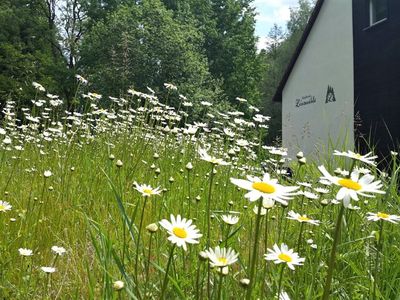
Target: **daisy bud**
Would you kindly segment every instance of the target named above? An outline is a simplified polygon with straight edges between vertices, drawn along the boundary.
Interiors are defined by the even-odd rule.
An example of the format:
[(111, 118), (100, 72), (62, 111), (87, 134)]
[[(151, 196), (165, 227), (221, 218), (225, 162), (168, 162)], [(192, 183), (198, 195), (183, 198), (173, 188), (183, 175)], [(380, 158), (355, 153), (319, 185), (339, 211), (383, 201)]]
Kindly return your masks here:
[(158, 228), (157, 224), (153, 223), (148, 225), (147, 224), (146, 228), (148, 231), (148, 232), (152, 234), (153, 233), (157, 232)]
[(52, 176), (52, 172), (50, 170), (46, 170), (44, 173), (44, 177), (47, 178), (51, 177)]
[(172, 176), (169, 178), (169, 182), (172, 183), (174, 182), (174, 178)]
[(197, 199), (195, 200), (199, 202), (201, 199), (202, 198), (198, 195), (198, 197), (197, 195), (195, 199)]
[(327, 206), (329, 204), (329, 200), (325, 199), (324, 199), (320, 201), (320, 204), (324, 206)]
[(115, 281), (113, 284), (113, 289), (117, 291), (119, 291), (123, 289), (125, 285), (123, 281), (117, 280), (119, 281)]
[(193, 166), (191, 162), (189, 162), (188, 164), (187, 162), (186, 169), (189, 171), (193, 169)]
[(119, 169), (120, 168), (123, 166), (123, 162), (121, 160), (117, 160), (116, 165)]
[(239, 281), (242, 287), (247, 288), (249, 286), (250, 282), (251, 281), (247, 278), (244, 278)]
[(154, 153), (153, 157), (154, 159), (158, 159), (159, 157), (158, 153)]
[(155, 164), (153, 164), (149, 167), (152, 169), (155, 169), (156, 168)]
[(158, 176), (161, 172), (160, 168), (157, 168), (155, 171), (155, 172)]
[(110, 154), (109, 157), (110, 160), (114, 160), (115, 158), (116, 157), (112, 154)]
[(296, 156), (297, 159), (300, 159), (304, 157), (304, 153), (301, 151), (297, 153)]
[(72, 172), (75, 171), (75, 167), (71, 167), (70, 169)]
[(304, 156), (302, 159), (301, 157), (298, 161), (300, 165), (305, 165), (306, 163), (306, 159)]

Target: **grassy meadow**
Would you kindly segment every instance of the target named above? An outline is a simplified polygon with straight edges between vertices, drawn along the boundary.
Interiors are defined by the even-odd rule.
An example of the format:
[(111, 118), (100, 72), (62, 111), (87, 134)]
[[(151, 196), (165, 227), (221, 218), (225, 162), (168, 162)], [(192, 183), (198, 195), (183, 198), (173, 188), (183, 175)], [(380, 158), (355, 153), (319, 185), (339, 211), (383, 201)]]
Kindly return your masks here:
[[(241, 110), (249, 104), (239, 97), (237, 111), (216, 111), (211, 103), (203, 102), (201, 123), (191, 121), (191, 103), (176, 91), (174, 85), (167, 85), (169, 98), (159, 99), (150, 91), (146, 94), (131, 90), (122, 98), (111, 98), (112, 106), (101, 108), (101, 95), (76, 93), (79, 101), (71, 112), (66, 112), (61, 101), (37, 85), (37, 96), (29, 109), (10, 101), (6, 103), (0, 129), (0, 299), (400, 299), (400, 216), (397, 180), (398, 170), (398, 154), (392, 153), (391, 171), (386, 173), (374, 167), (379, 158), (349, 153), (345, 148), (329, 155), (326, 162), (317, 164), (301, 156), (289, 161), (285, 150), (263, 144), (263, 138), (267, 132), (268, 118), (253, 110), (253, 115), (245, 117)], [(168, 105), (173, 97), (180, 104), (176, 109)], [(293, 170), (290, 174), (286, 172), (287, 165)]]

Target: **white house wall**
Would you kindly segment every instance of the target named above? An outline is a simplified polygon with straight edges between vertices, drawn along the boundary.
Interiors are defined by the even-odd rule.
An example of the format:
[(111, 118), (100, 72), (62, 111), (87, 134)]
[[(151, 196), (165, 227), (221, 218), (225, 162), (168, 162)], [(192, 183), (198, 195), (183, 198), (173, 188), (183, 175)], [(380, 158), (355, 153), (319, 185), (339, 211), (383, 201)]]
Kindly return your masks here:
[(317, 158), (323, 153), (336, 149), (352, 149), (354, 145), (353, 131), (354, 115), (353, 54), (352, 0), (325, 0), (303, 48), (289, 77), (282, 94), (282, 124), (283, 146), (289, 149), (289, 155), (293, 157), (300, 149), (307, 155)]

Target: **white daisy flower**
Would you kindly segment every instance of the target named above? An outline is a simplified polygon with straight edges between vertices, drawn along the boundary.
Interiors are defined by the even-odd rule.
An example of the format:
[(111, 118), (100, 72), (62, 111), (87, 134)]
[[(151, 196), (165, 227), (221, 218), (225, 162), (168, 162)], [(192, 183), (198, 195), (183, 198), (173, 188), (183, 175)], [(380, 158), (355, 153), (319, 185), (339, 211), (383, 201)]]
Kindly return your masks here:
[(318, 220), (314, 220), (310, 218), (309, 218), (305, 215), (300, 215), (300, 214), (295, 212), (292, 210), (288, 212), (288, 216), (289, 215), (287, 218), (292, 220), (296, 220), (299, 222), (304, 223), (302, 222), (309, 223), (315, 225), (319, 225), (320, 221)]
[(291, 200), (297, 193), (292, 193), (299, 188), (296, 186), (284, 186), (279, 184), (277, 179), (271, 179), (269, 174), (265, 173), (262, 180), (258, 177), (247, 176), (248, 180), (238, 179), (231, 178), (230, 181), (234, 184), (240, 187), (249, 191), (245, 196), (247, 198), (252, 202), (257, 200), (260, 198), (274, 200), (286, 205), (288, 204), (287, 200)]
[(222, 215), (222, 218), (223, 222), (224, 222), (229, 225), (234, 225), (239, 222), (239, 217), (230, 215)]
[(330, 181), (334, 184), (341, 187), (338, 192), (336, 196), (336, 200), (343, 200), (343, 206), (348, 207), (351, 199), (357, 201), (359, 200), (358, 195), (366, 197), (374, 197), (371, 193), (385, 194), (385, 192), (380, 190), (382, 186), (381, 181), (374, 181), (374, 176), (367, 174), (363, 175), (360, 179), (360, 173), (356, 170), (352, 172), (350, 178), (342, 178), (333, 176), (328, 172), (324, 166), (319, 166), (318, 168), (323, 175), (325, 179)]
[(335, 150), (333, 155), (340, 156), (348, 157), (355, 160), (361, 161), (367, 164), (374, 166), (376, 166), (376, 164), (375, 159), (379, 156), (371, 156), (372, 154), (372, 152), (370, 152), (364, 155), (358, 154), (360, 153), (355, 153), (349, 150), (346, 152), (342, 152)]
[(247, 101), (247, 100), (243, 98), (239, 97), (236, 97), (236, 100), (242, 103), (248, 102)]
[(217, 158), (209, 155), (205, 149), (200, 148), (199, 147), (198, 152), (200, 156), (200, 160), (201, 159), (205, 161), (209, 162), (215, 165), (228, 165), (231, 163), (227, 162), (226, 162), (222, 159)]
[(302, 195), (311, 200), (314, 200), (319, 199), (319, 196), (311, 192), (307, 191), (299, 191), (298, 194), (301, 195)]
[(136, 182), (134, 182), (134, 189), (135, 189), (143, 195), (141, 196), (148, 197), (155, 195), (159, 195), (162, 191), (160, 189), (160, 187), (154, 188), (153, 189), (150, 185), (142, 184), (141, 185)]
[(318, 188), (314, 188), (314, 191), (320, 194), (325, 194), (329, 193), (329, 189), (328, 189), (317, 187)]
[(0, 200), (0, 212), (4, 212), (8, 211), (12, 209), (12, 206), (8, 202)]
[(218, 246), (216, 246), (215, 249), (211, 249), (211, 248), (205, 251), (207, 253), (210, 263), (211, 267), (220, 267), (220, 268), (228, 266), (236, 262), (238, 258), (239, 253), (238, 255), (233, 249), (229, 248), (228, 249), (224, 248), (221, 248)]
[(31, 249), (23, 248), (19, 248), (18, 250), (20, 255), (23, 256), (27, 256), (25, 257), (31, 256), (33, 255), (33, 251)]
[(187, 250), (186, 243), (193, 244), (197, 244), (199, 243), (198, 239), (203, 236), (199, 232), (195, 225), (192, 225), (192, 220), (184, 218), (182, 219), (178, 214), (176, 218), (171, 214), (170, 219), (171, 217), (171, 222), (165, 219), (162, 220), (158, 223), (167, 230), (169, 235), (168, 240), (175, 244), (179, 247), (183, 247), (185, 251)]
[(169, 83), (164, 83), (165, 88), (169, 90), (177, 90), (177, 86), (173, 85), (175, 84)]
[(44, 170), (44, 177), (47, 178), (51, 177), (52, 176), (52, 172), (50, 170), (46, 170), (45, 172)]
[(278, 299), (279, 300), (290, 300), (290, 298), (288, 294), (289, 293), (287, 293), (283, 291), (281, 292), (280, 293)]
[(46, 273), (54, 273), (56, 270), (56, 268), (52, 267), (41, 267), (41, 270)]
[(60, 256), (66, 253), (66, 249), (62, 247), (56, 246), (52, 246), (51, 249), (54, 253)]
[(282, 243), (280, 249), (277, 244), (274, 244), (273, 249), (267, 249), (269, 253), (264, 255), (265, 258), (268, 262), (269, 260), (274, 261), (275, 264), (286, 263), (289, 268), (293, 270), (295, 269), (294, 265), (302, 265), (305, 260), (305, 258), (300, 258), (298, 254), (299, 253), (294, 252), (293, 249), (289, 249), (287, 245)]
[(45, 88), (40, 84), (36, 82), (32, 82), (32, 86), (36, 89), (43, 92), (45, 91)]
[(365, 217), (370, 221), (377, 221), (381, 220), (386, 221), (397, 224), (400, 220), (400, 216), (387, 214), (382, 212), (375, 213), (369, 212), (366, 214), (369, 216)]
[(312, 188), (312, 185), (310, 183), (306, 182), (296, 182), (297, 185), (304, 187)]
[(282, 149), (277, 148), (273, 148), (269, 150), (269, 153), (275, 155), (282, 156), (286, 156), (288, 155), (287, 150), (288, 149), (280, 148)]

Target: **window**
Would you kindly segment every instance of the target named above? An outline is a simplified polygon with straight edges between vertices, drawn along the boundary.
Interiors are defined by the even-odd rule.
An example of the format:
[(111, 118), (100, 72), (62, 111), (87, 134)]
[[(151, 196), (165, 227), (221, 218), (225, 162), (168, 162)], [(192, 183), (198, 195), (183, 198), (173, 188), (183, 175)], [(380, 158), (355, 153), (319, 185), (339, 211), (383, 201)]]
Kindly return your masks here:
[(386, 19), (388, 14), (387, 4), (387, 0), (369, 0), (370, 23), (369, 25), (371, 26), (382, 21)]

